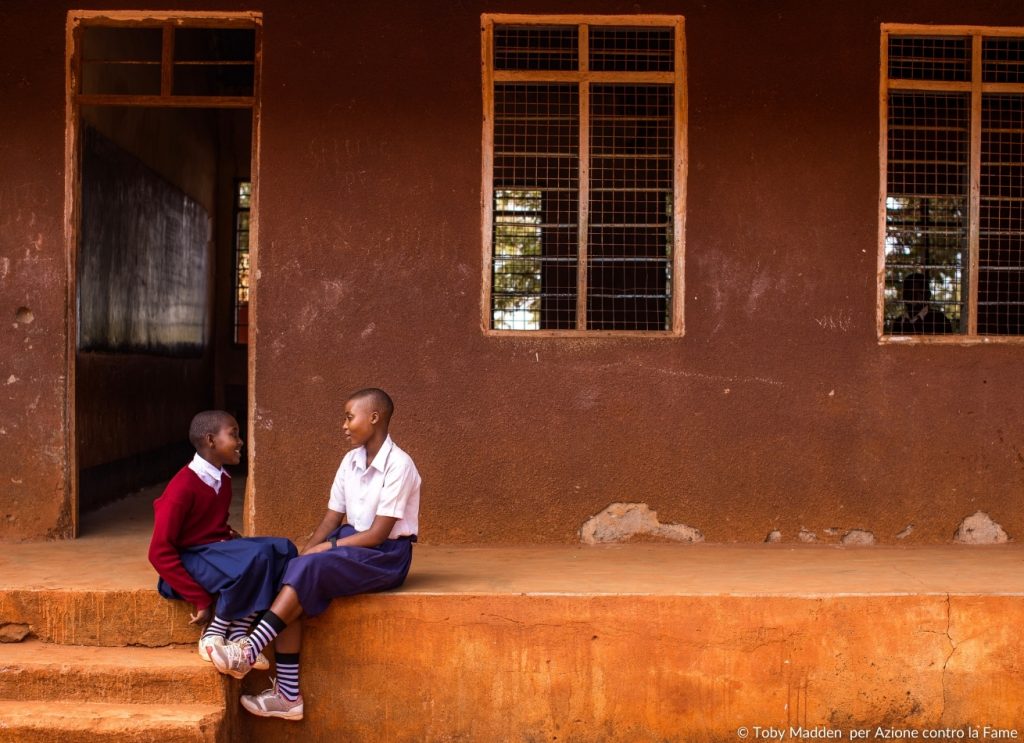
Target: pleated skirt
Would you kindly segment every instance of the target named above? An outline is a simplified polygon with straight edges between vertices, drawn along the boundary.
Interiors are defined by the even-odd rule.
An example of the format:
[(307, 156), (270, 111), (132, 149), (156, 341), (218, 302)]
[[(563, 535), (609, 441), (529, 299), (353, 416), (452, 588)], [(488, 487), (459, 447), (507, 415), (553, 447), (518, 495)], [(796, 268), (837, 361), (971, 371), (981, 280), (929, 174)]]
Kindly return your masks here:
[[(297, 549), (289, 539), (275, 537), (246, 537), (187, 548), (179, 553), (185, 569), (202, 588), (216, 597), (215, 614), (224, 619), (239, 619), (269, 609), (281, 587), (287, 564), (297, 556)], [(163, 597), (181, 599), (179, 595), (161, 578), (158, 583), (158, 590)]]
[[(405, 580), (411, 564), (413, 543), (416, 536), (386, 540), (376, 548), (345, 546), (297, 558), (288, 564), (282, 583), (291, 586), (296, 592), (304, 612), (308, 616), (315, 616), (323, 612), (334, 598), (393, 589), (401, 585)], [(346, 523), (329, 535), (340, 539), (355, 533), (355, 528)]]

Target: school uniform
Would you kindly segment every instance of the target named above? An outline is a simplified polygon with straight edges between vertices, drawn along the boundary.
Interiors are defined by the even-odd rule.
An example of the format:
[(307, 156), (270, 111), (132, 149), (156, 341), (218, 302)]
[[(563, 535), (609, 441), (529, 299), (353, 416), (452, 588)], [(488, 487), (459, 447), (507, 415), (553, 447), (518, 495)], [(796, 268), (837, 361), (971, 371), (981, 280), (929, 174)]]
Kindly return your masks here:
[(333, 598), (390, 589), (400, 586), (407, 576), (412, 558), (412, 545), (417, 537), (421, 479), (411, 458), (389, 436), (371, 463), (367, 464), (365, 447), (360, 447), (347, 453), (341, 462), (332, 485), (328, 508), (332, 511), (345, 514), (347, 522), (329, 535), (340, 539), (369, 529), (377, 515), (398, 518), (386, 541), (376, 547), (340, 546), (326, 551), (299, 557), (288, 564), (282, 583), (294, 587), (305, 615), (315, 616), (323, 612)]
[(296, 547), (287, 539), (272, 537), (235, 538), (227, 522), (231, 497), (230, 476), (221, 468), (216, 468), (196, 453), (192, 461), (177, 473), (154, 503), (154, 527), (148, 558), (159, 575), (158, 590), (165, 598), (186, 600), (200, 610), (215, 604), (215, 616), (228, 620), (239, 619), (269, 608), (281, 586), (281, 580), (287, 563), (297, 555)]

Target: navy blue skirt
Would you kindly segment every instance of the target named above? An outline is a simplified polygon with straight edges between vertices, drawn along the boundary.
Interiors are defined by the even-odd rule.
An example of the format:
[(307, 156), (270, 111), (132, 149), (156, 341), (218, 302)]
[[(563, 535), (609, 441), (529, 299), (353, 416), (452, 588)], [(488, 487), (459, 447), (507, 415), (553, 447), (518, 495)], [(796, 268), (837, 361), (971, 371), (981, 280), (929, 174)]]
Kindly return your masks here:
[[(223, 541), (184, 549), (179, 553), (184, 568), (203, 589), (216, 597), (215, 615), (223, 619), (241, 619), (252, 613), (269, 609), (282, 585), (282, 578), (289, 562), (297, 556), (297, 549), (289, 539), (275, 537), (248, 537)], [(181, 599), (179, 595), (161, 578), (158, 583), (158, 590), (164, 598)]]
[[(412, 557), (412, 546), (416, 536), (386, 540), (376, 548), (343, 546), (323, 552), (298, 557), (288, 565), (282, 583), (294, 587), (304, 612), (307, 616), (315, 616), (323, 612), (334, 598), (393, 589), (401, 585), (408, 574)], [(344, 524), (327, 537), (344, 538), (357, 532), (354, 526)]]

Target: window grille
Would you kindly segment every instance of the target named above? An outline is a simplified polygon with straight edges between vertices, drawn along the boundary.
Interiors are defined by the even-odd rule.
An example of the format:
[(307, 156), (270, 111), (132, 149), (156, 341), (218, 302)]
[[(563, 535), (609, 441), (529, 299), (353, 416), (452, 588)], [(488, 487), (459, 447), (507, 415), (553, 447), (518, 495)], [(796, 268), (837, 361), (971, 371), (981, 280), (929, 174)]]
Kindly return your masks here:
[(250, 258), (249, 248), (250, 244), (250, 216), (252, 184), (249, 180), (236, 182), (234, 210), (235, 219), (234, 228), (234, 341), (238, 344), (248, 344), (249, 316)]
[(552, 24), (542, 17), (484, 16), (485, 121), (485, 327), (497, 331), (581, 331), (681, 333), (681, 294), (673, 284), (681, 274), (684, 81), (681, 17), (569, 18)]
[(1024, 335), (1024, 32), (1004, 29), (909, 29), (883, 26), (883, 153), (882, 254), (880, 330), (883, 337), (951, 336), (956, 339)]

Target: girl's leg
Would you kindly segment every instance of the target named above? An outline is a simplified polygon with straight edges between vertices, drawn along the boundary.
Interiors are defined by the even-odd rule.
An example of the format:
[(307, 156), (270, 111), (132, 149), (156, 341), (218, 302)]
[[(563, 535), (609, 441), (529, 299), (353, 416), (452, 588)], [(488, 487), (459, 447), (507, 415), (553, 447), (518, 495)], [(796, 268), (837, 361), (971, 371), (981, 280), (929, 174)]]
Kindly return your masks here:
[(230, 641), (234, 642), (240, 639), (249, 633), (258, 615), (255, 611), (253, 613), (241, 619), (231, 621), (227, 633), (226, 638)]
[(301, 619), (296, 619), (280, 632), (275, 641), (277, 678), (275, 684), (270, 688), (257, 695), (243, 694), (240, 699), (241, 705), (249, 712), (260, 717), (274, 717), (290, 720), (301, 720), (304, 712), (304, 705), (299, 689), (299, 671), (302, 630)]
[(215, 615), (207, 626), (203, 633), (203, 638), (214, 636), (224, 638), (228, 629), (230, 624), (230, 620), (223, 619)]
[(282, 588), (271, 607), (271, 609), (286, 625), (290, 624), (301, 616), (303, 610), (296, 592), (293, 587), (285, 584)]
[[(285, 585), (279, 593), (271, 607), (264, 615), (248, 636), (247, 651), (248, 659), (251, 664), (260, 652), (280, 634), (284, 632), (288, 626), (302, 615), (302, 608), (296, 592), (291, 586)], [(298, 635), (301, 639), (301, 628)]]
[(215, 615), (203, 632), (198, 643), (198, 653), (201, 659), (208, 662), (212, 659), (208, 649), (215, 645), (222, 645), (225, 641), (230, 622)]
[(300, 619), (290, 624), (277, 637), (275, 643), (275, 656), (277, 690), (286, 700), (293, 702), (300, 698), (299, 682), (300, 654), (302, 635), (302, 623)]
[(256, 662), (263, 649), (285, 630), (289, 623), (298, 619), (303, 611), (294, 588), (286, 585), (280, 592), (271, 607), (247, 636), (234, 643), (210, 650), (210, 656), (219, 671), (237, 678), (243, 677)]

